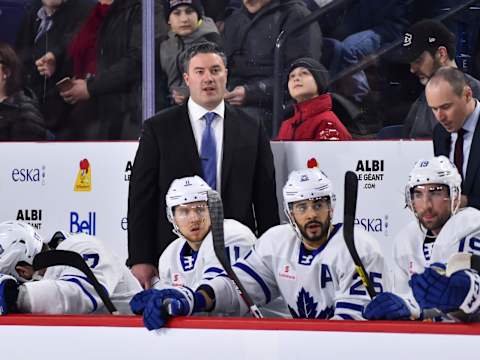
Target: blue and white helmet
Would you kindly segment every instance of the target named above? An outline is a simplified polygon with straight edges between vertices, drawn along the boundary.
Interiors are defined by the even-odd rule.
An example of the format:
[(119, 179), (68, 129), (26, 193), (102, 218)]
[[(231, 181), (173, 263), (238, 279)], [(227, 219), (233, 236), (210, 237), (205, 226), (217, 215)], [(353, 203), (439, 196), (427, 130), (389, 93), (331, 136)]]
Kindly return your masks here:
[(410, 172), (407, 184), (405, 188), (405, 198), (408, 207), (415, 213), (411, 199), (411, 193), (414, 187), (419, 185), (436, 184), (443, 184), (448, 186), (451, 205), (452, 214), (455, 214), (458, 209), (460, 203), (461, 189), (461, 185), (462, 179), (455, 165), (446, 157), (442, 155), (428, 159), (421, 159), (417, 161), (412, 171)]
[(308, 169), (292, 171), (283, 189), (284, 205), (285, 209), (288, 210), (289, 204), (295, 202), (302, 200), (315, 199), (327, 196), (330, 198), (332, 208), (334, 207), (335, 201), (335, 195), (333, 191), (333, 186), (331, 182), (322, 171), (317, 168), (310, 168)]
[(170, 222), (174, 225), (175, 233), (181, 236), (175, 221), (173, 213), (176, 206), (200, 201), (208, 201), (207, 192), (211, 190), (211, 188), (200, 176), (194, 176), (190, 177), (186, 177), (174, 180), (171, 185), (166, 195), (166, 206), (167, 216)]
[(41, 252), (44, 241), (42, 237), (33, 227), (26, 223), (18, 221), (8, 221), (0, 223), (0, 273), (10, 275), (22, 282), (28, 281), (26, 279), (22, 278), (15, 269), (18, 263), (23, 261), (31, 265), (33, 261), (34, 256)]
[(316, 168), (307, 168), (309, 169), (295, 170), (291, 172), (283, 189), (284, 207), (284, 211), (288, 218), (290, 223), (300, 238), (302, 237), (295, 220), (294, 219), (290, 209), (290, 204), (298, 201), (305, 200), (318, 199), (324, 197), (328, 197), (330, 200), (330, 205), (333, 210), (336, 198), (332, 183), (320, 169)]

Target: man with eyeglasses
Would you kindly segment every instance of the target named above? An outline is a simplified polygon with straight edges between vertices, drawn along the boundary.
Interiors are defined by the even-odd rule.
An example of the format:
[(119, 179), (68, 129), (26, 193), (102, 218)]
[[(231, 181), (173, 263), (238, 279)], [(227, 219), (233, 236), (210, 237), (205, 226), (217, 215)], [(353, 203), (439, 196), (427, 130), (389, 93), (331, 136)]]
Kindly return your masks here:
[(405, 196), (407, 205), (416, 217), (395, 239), (393, 250), (394, 263), (393, 293), (386, 292), (376, 297), (366, 308), (364, 315), (367, 319), (385, 320), (408, 319), (423, 319), (425, 309), (437, 309), (447, 313), (460, 309), (467, 313), (474, 313), (480, 304), (480, 297), (468, 306), (473, 296), (479, 295), (480, 288), (474, 284), (480, 280), (479, 275), (469, 270), (454, 272), (450, 277), (444, 276), (445, 265), (450, 256), (459, 252), (480, 253), (480, 211), (470, 207), (459, 209), (461, 192), (461, 177), (455, 166), (444, 156), (439, 156), (417, 162), (410, 174), (405, 190)]
[[(355, 271), (355, 267), (344, 241), (342, 233), (342, 224), (332, 224), (335, 196), (331, 182), (318, 168), (292, 171), (283, 190), (285, 211), (291, 223), (273, 227), (258, 239), (253, 250), (232, 266), (234, 270), (249, 294), (257, 305), (268, 304), (279, 295), (283, 297), (293, 318), (323, 319), (362, 319), (362, 310), (369, 300), (367, 291)], [(170, 307), (170, 315), (189, 315), (201, 311), (220, 313), (245, 313), (248, 308), (239, 295), (233, 282), (222, 273), (212, 279), (204, 279), (196, 291), (185, 287), (172, 290), (162, 290), (150, 295), (146, 307), (152, 309), (148, 318), (146, 309), (143, 317), (148, 329), (154, 329), (164, 326), (166, 318), (165, 304), (176, 304)], [(378, 244), (374, 238), (359, 228), (355, 228), (356, 245), (361, 258), (378, 292), (388, 287), (383, 257)], [(141, 302), (149, 293), (145, 291), (134, 297), (132, 303), (142, 306)], [(140, 309), (131, 307), (133, 311), (138, 313)]]

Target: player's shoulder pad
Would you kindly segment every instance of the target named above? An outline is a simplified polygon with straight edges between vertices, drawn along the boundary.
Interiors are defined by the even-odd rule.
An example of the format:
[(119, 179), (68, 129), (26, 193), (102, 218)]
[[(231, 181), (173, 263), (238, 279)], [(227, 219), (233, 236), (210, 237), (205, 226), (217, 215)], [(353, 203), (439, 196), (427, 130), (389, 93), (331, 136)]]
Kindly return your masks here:
[(256, 238), (253, 232), (248, 227), (237, 221), (233, 219), (224, 219), (224, 240), (226, 246), (238, 245), (247, 246), (252, 246), (256, 242)]
[[(362, 249), (369, 250), (373, 250), (376, 252), (381, 253), (381, 249), (378, 240), (359, 225), (354, 226), (354, 231), (355, 245), (360, 253)], [(338, 230), (343, 232), (343, 229)]]
[(300, 241), (300, 240), (290, 224), (281, 224), (273, 227), (268, 230), (256, 241), (255, 246), (256, 249), (264, 249), (281, 248), (289, 245), (293, 241)]
[(105, 248), (101, 242), (101, 240), (93, 236), (82, 233), (77, 234), (72, 234), (64, 240), (60, 242), (56, 249), (59, 250), (67, 250), (76, 252), (80, 254), (91, 253), (102, 253), (103, 255), (107, 255)]

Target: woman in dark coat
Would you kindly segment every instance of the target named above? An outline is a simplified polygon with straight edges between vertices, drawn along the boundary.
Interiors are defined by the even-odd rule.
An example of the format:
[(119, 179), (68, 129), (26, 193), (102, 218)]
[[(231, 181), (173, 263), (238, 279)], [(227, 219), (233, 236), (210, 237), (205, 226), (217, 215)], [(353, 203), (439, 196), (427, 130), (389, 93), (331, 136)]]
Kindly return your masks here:
[(38, 103), (33, 94), (25, 93), (21, 87), (21, 70), (20, 61), (14, 50), (10, 46), (5, 43), (0, 42), (0, 141), (16, 141), (43, 140), (47, 139), (47, 132), (45, 128), (44, 120), (40, 112)]

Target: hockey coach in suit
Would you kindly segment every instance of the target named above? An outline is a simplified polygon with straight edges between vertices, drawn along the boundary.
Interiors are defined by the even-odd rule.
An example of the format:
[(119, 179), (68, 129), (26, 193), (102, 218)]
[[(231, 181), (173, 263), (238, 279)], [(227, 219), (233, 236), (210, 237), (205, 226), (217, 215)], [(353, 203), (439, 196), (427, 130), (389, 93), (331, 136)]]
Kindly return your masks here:
[(175, 237), (166, 215), (165, 196), (172, 180), (188, 176), (199, 175), (214, 189), (220, 192), (223, 201), (225, 218), (232, 218), (246, 225), (259, 235), (279, 223), (273, 157), (268, 139), (260, 123), (250, 118), (240, 110), (225, 104), (224, 98), (227, 73), (225, 56), (214, 43), (201, 43), (192, 47), (187, 54), (184, 66), (184, 77), (190, 91), (190, 98), (185, 104), (166, 109), (145, 122), (135, 159), (130, 181), (128, 205), (128, 265), (132, 266), (132, 272), (146, 289), (150, 287), (152, 279), (156, 275), (159, 256)]
[(435, 156), (445, 155), (455, 164), (462, 178), (462, 193), (460, 207), (468, 206), (480, 209), (480, 101), (474, 98), (472, 91), (465, 76), (460, 70), (450, 67), (441, 67), (434, 75), (427, 84), (426, 95), (428, 103), (439, 122), (434, 129), (433, 140)]

